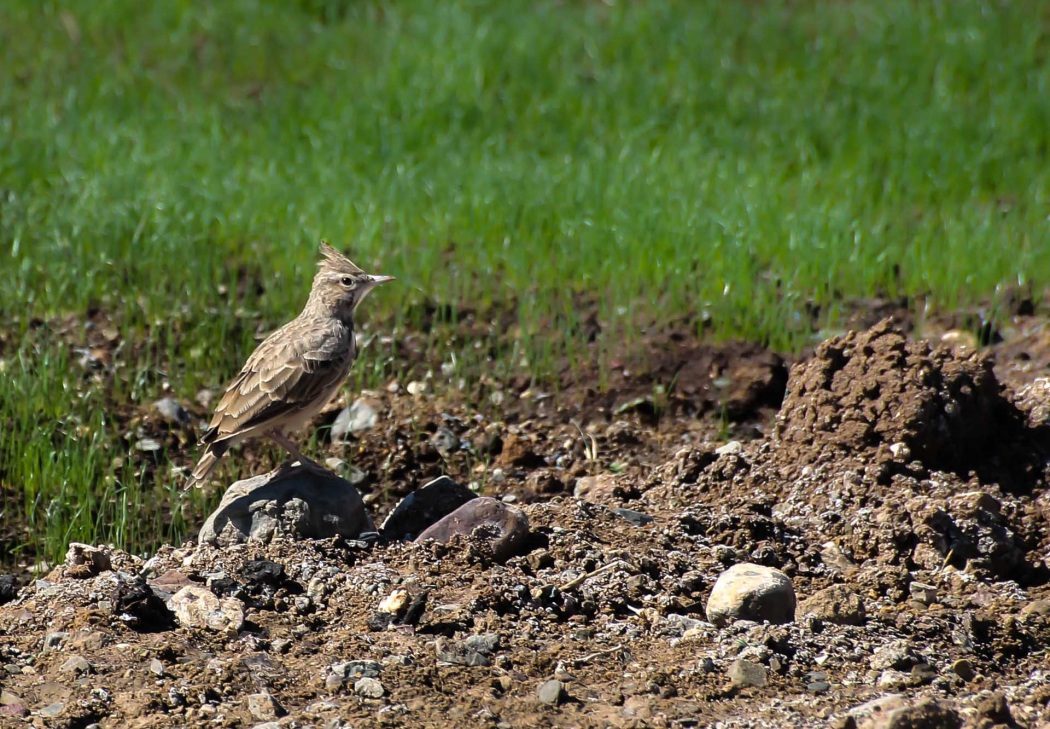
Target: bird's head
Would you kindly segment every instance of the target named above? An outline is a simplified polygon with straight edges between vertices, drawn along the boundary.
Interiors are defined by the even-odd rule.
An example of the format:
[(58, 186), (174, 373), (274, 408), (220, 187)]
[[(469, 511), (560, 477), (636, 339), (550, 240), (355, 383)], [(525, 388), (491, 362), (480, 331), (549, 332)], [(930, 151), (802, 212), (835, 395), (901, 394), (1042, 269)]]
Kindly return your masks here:
[(312, 303), (322, 308), (343, 321), (350, 322), (357, 307), (372, 289), (381, 284), (395, 279), (391, 276), (371, 275), (366, 273), (333, 247), (326, 242), (322, 242), (320, 249), (322, 259), (319, 263), (319, 269), (314, 279), (311, 294)]

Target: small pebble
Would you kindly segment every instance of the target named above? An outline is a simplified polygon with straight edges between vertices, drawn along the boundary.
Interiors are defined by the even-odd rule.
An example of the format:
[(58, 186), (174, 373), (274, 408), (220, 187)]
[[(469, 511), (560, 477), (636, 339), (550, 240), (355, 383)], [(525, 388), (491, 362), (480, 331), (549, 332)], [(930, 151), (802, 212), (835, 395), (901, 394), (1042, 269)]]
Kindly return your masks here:
[(968, 659), (962, 658), (957, 660), (952, 664), (951, 669), (954, 674), (964, 681), (968, 682), (973, 680), (976, 676), (976, 672), (971, 662)]
[(60, 667), (60, 671), (64, 673), (84, 674), (92, 672), (92, 666), (83, 656), (75, 655), (67, 659)]
[(730, 664), (727, 671), (731, 684), (734, 688), (761, 687), (767, 684), (767, 671), (764, 666), (744, 659), (737, 659)]
[(732, 455), (741, 453), (743, 449), (743, 445), (740, 441), (732, 440), (716, 449), (715, 450), (715, 455)]
[(363, 677), (358, 680), (354, 686), (355, 693), (363, 697), (376, 699), (380, 698), (384, 695), (385, 690), (382, 684), (378, 679), (369, 677)]
[(38, 713), (42, 716), (50, 718), (56, 717), (62, 713), (65, 707), (64, 702), (55, 702), (40, 709)]

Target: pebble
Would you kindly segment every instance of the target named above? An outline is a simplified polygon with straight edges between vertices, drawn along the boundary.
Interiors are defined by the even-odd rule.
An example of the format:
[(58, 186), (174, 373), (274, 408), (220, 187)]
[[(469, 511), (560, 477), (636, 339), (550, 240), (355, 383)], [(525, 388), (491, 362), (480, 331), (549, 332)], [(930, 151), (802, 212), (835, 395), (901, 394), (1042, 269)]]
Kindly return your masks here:
[(373, 660), (351, 660), (349, 661), (332, 664), (331, 671), (342, 679), (347, 680), (351, 680), (361, 678), (377, 678), (380, 674), (382, 670), (382, 664)]
[(491, 666), (491, 656), (497, 650), (499, 643), (498, 635), (491, 633), (471, 636), (463, 640), (455, 641), (439, 638), (435, 644), (436, 660), (441, 663), (470, 666)]
[(343, 440), (347, 434), (355, 434), (375, 427), (378, 422), (378, 413), (376, 407), (368, 399), (360, 398), (340, 412), (331, 426), (331, 437), (333, 441)]
[(97, 547), (81, 543), (71, 542), (68, 547), (64, 562), (67, 569), (66, 574), (71, 577), (83, 578), (94, 577), (101, 573), (112, 569), (110, 555), (105, 551)]
[(382, 697), (385, 693), (385, 688), (378, 679), (370, 677), (365, 677), (358, 679), (354, 686), (354, 692), (363, 697), (377, 699)]
[(971, 662), (967, 658), (962, 658), (955, 661), (951, 667), (952, 672), (961, 679), (966, 682), (972, 681), (976, 676), (976, 672)]
[(156, 658), (152, 658), (149, 664), (149, 671), (159, 677), (163, 677), (165, 672), (165, 668), (162, 662)]
[(423, 393), (427, 390), (427, 386), (425, 382), (419, 381), (412, 381), (407, 384), (406, 389), (408, 393), (414, 396), (417, 396)]
[(426, 529), (414, 540), (419, 543), (431, 540), (446, 544), (454, 535), (468, 536), (477, 533), (482, 535), (481, 540), (495, 561), (504, 561), (518, 553), (526, 544), (531, 533), (527, 516), (522, 510), (490, 497), (476, 497)]
[(637, 527), (643, 527), (655, 521), (655, 517), (633, 510), (625, 508), (614, 508), (613, 512), (631, 524)]
[(866, 614), (865, 606), (861, 597), (846, 585), (836, 584), (817, 591), (799, 605), (798, 611), (799, 615), (816, 617), (826, 623), (845, 625), (861, 625), (865, 622)]
[(49, 718), (53, 718), (58, 716), (65, 710), (65, 703), (61, 702), (54, 702), (43, 707), (38, 710), (38, 713), (42, 716)]
[(716, 455), (733, 455), (741, 453), (743, 449), (743, 445), (740, 441), (732, 440), (714, 450)]
[(18, 590), (14, 575), (0, 575), (0, 606), (15, 600), (17, 596)]
[(61, 665), (59, 670), (64, 673), (85, 674), (92, 672), (92, 666), (89, 661), (82, 656), (78, 655), (74, 655), (69, 658)]
[(909, 590), (912, 598), (921, 603), (928, 606), (937, 602), (938, 594), (938, 589), (934, 586), (917, 582), (911, 582), (909, 585)]
[(191, 417), (187, 410), (175, 399), (171, 397), (166, 397), (153, 403), (153, 406), (163, 418), (166, 422), (180, 426), (187, 426), (191, 421)]
[(68, 639), (69, 635), (68, 632), (60, 631), (55, 631), (46, 634), (44, 639), (43, 648), (43, 652), (49, 652), (55, 650), (60, 650), (64, 642)]
[(214, 630), (235, 633), (241, 630), (245, 621), (244, 603), (232, 598), (225, 598), (221, 600), (206, 588), (198, 585), (187, 585), (172, 596), (170, 606), (180, 624), (184, 627), (207, 628)]
[(898, 639), (884, 645), (877, 649), (871, 657), (869, 663), (872, 669), (877, 670), (893, 669), (900, 670), (908, 669), (917, 664), (924, 662), (922, 658), (913, 650), (909, 642), (903, 639)]
[(733, 688), (762, 687), (767, 684), (767, 671), (764, 666), (744, 659), (735, 659), (726, 670)]
[(431, 437), (430, 442), (432, 446), (442, 457), (446, 457), (459, 448), (460, 440), (451, 430), (446, 427), (439, 427)]
[(556, 705), (562, 702), (566, 697), (565, 685), (560, 681), (556, 679), (552, 679), (545, 682), (538, 687), (537, 694), (539, 701), (545, 704), (552, 705)]
[(719, 575), (712, 589), (706, 610), (708, 621), (720, 627), (724, 626), (736, 620), (764, 621), (775, 624), (791, 623), (795, 618), (796, 598), (791, 579), (780, 570), (751, 563), (740, 563), (731, 567)]
[(247, 708), (250, 714), (256, 719), (262, 721), (272, 721), (284, 715), (285, 711), (282, 705), (269, 693), (262, 692), (251, 694), (247, 696), (246, 701)]

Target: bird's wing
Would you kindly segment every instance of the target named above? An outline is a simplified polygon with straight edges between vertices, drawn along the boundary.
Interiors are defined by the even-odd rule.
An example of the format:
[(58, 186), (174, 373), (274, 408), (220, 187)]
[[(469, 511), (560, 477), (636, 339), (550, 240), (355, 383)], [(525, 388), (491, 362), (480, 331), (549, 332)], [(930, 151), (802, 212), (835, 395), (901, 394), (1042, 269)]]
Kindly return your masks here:
[(313, 330), (289, 325), (271, 335), (256, 349), (220, 400), (207, 431), (201, 439), (202, 444), (211, 443), (244, 431), (280, 421), (286, 416), (311, 405), (345, 378), (355, 354), (353, 333), (344, 327), (330, 327)]

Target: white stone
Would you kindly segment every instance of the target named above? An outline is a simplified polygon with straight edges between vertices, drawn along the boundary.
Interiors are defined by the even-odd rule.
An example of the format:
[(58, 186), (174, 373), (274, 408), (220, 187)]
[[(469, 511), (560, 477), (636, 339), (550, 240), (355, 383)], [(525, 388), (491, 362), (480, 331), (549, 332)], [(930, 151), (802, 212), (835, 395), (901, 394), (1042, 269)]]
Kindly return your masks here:
[(240, 601), (232, 598), (219, 599), (208, 589), (199, 585), (187, 585), (181, 589), (172, 597), (170, 606), (180, 624), (184, 627), (207, 628), (212, 630), (237, 633), (243, 626), (245, 619), (244, 607)]
[(724, 626), (736, 620), (749, 620), (779, 624), (794, 622), (797, 600), (790, 578), (780, 570), (751, 563), (741, 563), (731, 567), (720, 575), (713, 586), (706, 610), (708, 620), (717, 626)]

